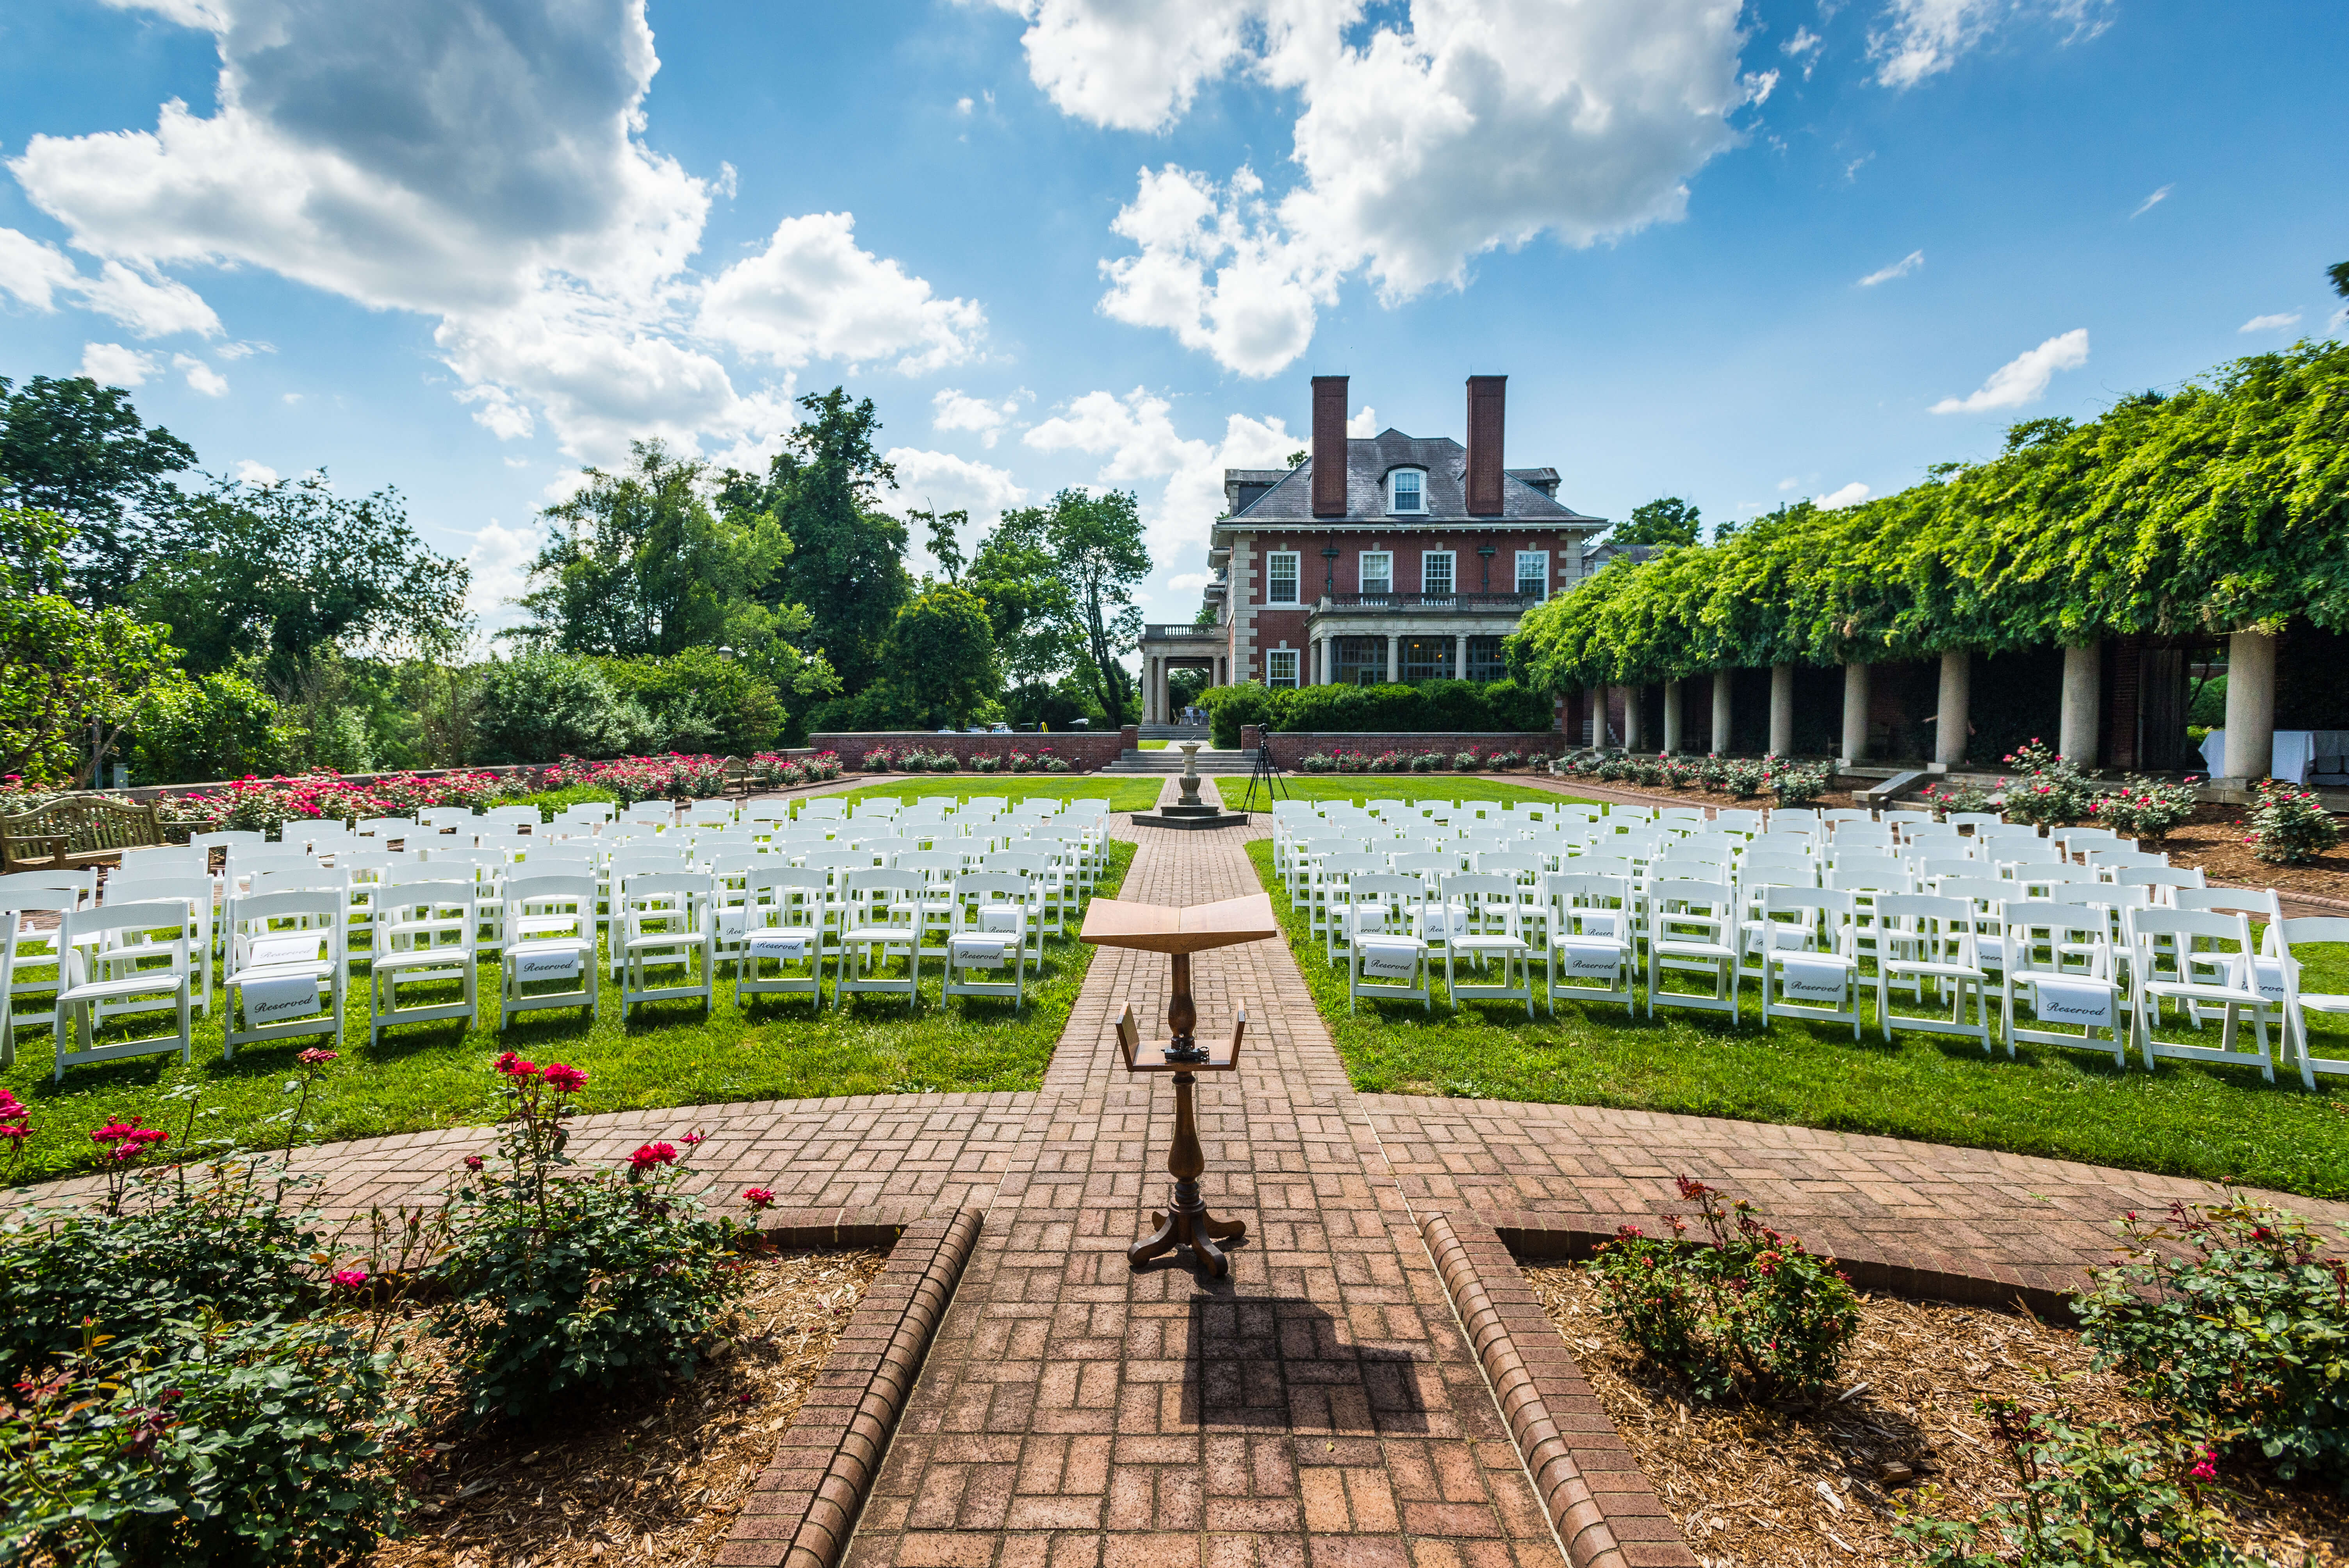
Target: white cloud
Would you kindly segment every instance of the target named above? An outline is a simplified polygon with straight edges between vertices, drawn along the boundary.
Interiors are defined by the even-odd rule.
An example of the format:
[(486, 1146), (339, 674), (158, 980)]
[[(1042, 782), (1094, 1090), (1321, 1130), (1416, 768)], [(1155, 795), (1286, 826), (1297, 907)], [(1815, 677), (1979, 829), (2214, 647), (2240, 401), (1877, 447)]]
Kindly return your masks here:
[[(1027, 430), (1022, 443), (1042, 452), (1075, 450), (1103, 458), (1096, 483), (1137, 490), (1152, 554), (1162, 562), (1205, 544), (1212, 521), (1225, 511), (1224, 469), (1277, 467), (1303, 443), (1278, 418), (1260, 419), (1239, 414), (1227, 416), (1220, 442), (1181, 437), (1174, 425), (1171, 404), (1139, 387), (1122, 397), (1102, 389), (1071, 400), (1062, 413)], [(1143, 490), (1151, 481), (1163, 481), (1154, 497)]]
[(956, 108), (958, 113), (967, 116), (970, 115), (974, 108), (974, 101), (970, 97), (965, 96), (957, 100)]
[(1023, 389), (998, 402), (971, 397), (956, 388), (940, 388), (933, 397), (933, 428), (939, 430), (967, 430), (978, 434), (984, 446), (992, 449), (1009, 420), (1017, 415), (1024, 400), (1032, 400), (1032, 395)]
[(258, 354), (274, 354), (277, 351), (273, 344), (262, 342), (237, 341), (216, 346), (211, 350), (220, 358), (235, 361)]
[[(884, 499), (884, 508), (900, 518), (916, 510), (943, 513), (959, 510), (968, 512), (970, 521), (960, 535), (967, 556), (975, 547), (977, 537), (994, 527), (1003, 511), (1027, 503), (1030, 495), (1008, 470), (947, 453), (895, 447), (883, 453), (897, 475), (897, 489)], [(917, 574), (936, 573), (940, 565), (928, 549), (926, 527), (917, 527), (910, 532), (912, 565)]]
[(1858, 279), (1857, 287), (1870, 287), (1910, 274), (1924, 264), (1924, 253), (1920, 249), (1910, 253), (1900, 260)]
[(239, 460), (233, 471), (233, 478), (239, 482), (250, 485), (264, 486), (276, 483), (280, 477), (276, 470), (254, 459), (247, 459)]
[(1379, 431), (1374, 407), (1365, 404), (1346, 423), (1346, 434), (1350, 438), (1371, 438)]
[(586, 461), (611, 459), (632, 435), (660, 435), (691, 452), (705, 437), (752, 447), (792, 424), (788, 383), (739, 390), (713, 346), (786, 366), (817, 356), (918, 366), (961, 357), (983, 321), (976, 304), (934, 298), (926, 282), (853, 246), (846, 213), (787, 221), (765, 252), (735, 263), (711, 283), (689, 270), (713, 198), (732, 193), (731, 169), (702, 181), (645, 144), (645, 98), (658, 63), (642, 0), (419, 0), (395, 7), (329, 7), (291, 0), (116, 0), (215, 34), (221, 64), (212, 115), (165, 103), (153, 129), (32, 139), (8, 165), (28, 197), (102, 266), (85, 279), (53, 248), (0, 231), (0, 284), (39, 308), (70, 290), (142, 333), (221, 331), (208, 305), (164, 268), (252, 266), (371, 307), (431, 317), (440, 354), (483, 427), (509, 439), (546, 421), (567, 453)]
[(2132, 220), (2143, 214), (2168, 199), (2174, 189), (2174, 184), (2165, 184), (2149, 194), (2129, 215)]
[(2054, 373), (2085, 366), (2090, 353), (2088, 330), (2080, 328), (2052, 337), (2000, 367), (1975, 392), (1961, 399), (1951, 397), (1933, 405), (1931, 411), (1940, 414), (2013, 408), (2035, 401), (2044, 395)]
[(1360, 0), (1205, 0), (1182, 7), (1142, 6), (1124, 0), (997, 0), (1030, 22), (1025, 39), (1031, 77), (1062, 111), (1098, 125), (1154, 131), (1179, 121), (1202, 87), (1233, 71), (1298, 97), (1291, 186), (1274, 195), (1251, 166), (1224, 181), (1174, 164), (1140, 172), (1135, 195), (1112, 226), (1136, 252), (1104, 263), (1103, 312), (1121, 321), (1161, 328), (1246, 376), (1270, 376), (1299, 356), (1342, 280), (1361, 273), (1390, 305), (1437, 286), (1464, 286), (1473, 257), (1546, 234), (1582, 247), (1682, 215), (1690, 175), (1737, 139), (1728, 117), (1769, 91), (1771, 77), (1740, 78), (1737, 0), (1656, 0), (1638, 7), (1508, 0), (1413, 0), (1400, 21), (1377, 21), (1359, 45), (1349, 41), (1365, 15)]
[(1861, 481), (1853, 481), (1835, 490), (1815, 498), (1815, 505), (1822, 510), (1832, 511), (1844, 509), (1866, 500), (1871, 493), (1870, 487)]
[(137, 387), (160, 371), (160, 356), (126, 347), (120, 344), (91, 342), (86, 343), (79, 373), (104, 386)]
[[(1816, 53), (1824, 42), (1822, 36), (1810, 31), (1806, 26), (1798, 26), (1795, 35), (1781, 45), (1782, 52), (1799, 61)], [(1809, 67), (1806, 63), (1806, 71), (1807, 76)]]
[(2349, 324), (2349, 304), (2336, 309), (2327, 319), (2326, 329), (2328, 333), (2337, 332), (2345, 324)]
[(1879, 62), (1878, 85), (1898, 88), (1910, 88), (1948, 69), (2002, 26), (2030, 17), (2068, 26), (2064, 45), (2094, 37), (2109, 26), (2114, 0), (1888, 0), (1878, 25), (1869, 30), (1869, 56)]
[(83, 307), (103, 314), (146, 339), (189, 331), (206, 336), (218, 335), (222, 329), (213, 311), (191, 289), (150, 269), (127, 266), (119, 261), (106, 261), (96, 277), (85, 275), (63, 251), (16, 230), (0, 228), (0, 286), (29, 307), (47, 314), (57, 308), (59, 294), (76, 299)]
[(1776, 488), (1779, 491), (1784, 492), (1791, 491), (1796, 488), (1799, 482), (1798, 479), (1795, 477), (1788, 477), (1777, 481)]
[(1204, 589), (1209, 581), (1207, 573), (1193, 572), (1175, 574), (1167, 580), (1167, 589), (1177, 592), (1195, 592)]
[(226, 395), (230, 388), (227, 380), (202, 360), (183, 354), (173, 356), (173, 367), (182, 372), (187, 386), (202, 396), (216, 397)]
[(467, 603), (468, 613), (492, 628), (516, 624), (519, 619), (512, 603), (527, 590), (530, 565), (545, 542), (542, 531), (534, 527), (509, 528), (493, 519), (473, 536), (473, 543), (462, 558), (471, 570)]
[(782, 366), (796, 366), (815, 356), (867, 364), (896, 356), (895, 368), (910, 373), (935, 369), (968, 358), (984, 326), (984, 311), (968, 300), (935, 298), (930, 284), (854, 244), (852, 213), (827, 212), (783, 220), (763, 253), (728, 267), (709, 284), (701, 301), (698, 327), (703, 335)]
[(2281, 330), (2294, 325), (2302, 320), (2302, 312), (2293, 312), (2255, 315), (2238, 328), (2239, 333), (2252, 334)]

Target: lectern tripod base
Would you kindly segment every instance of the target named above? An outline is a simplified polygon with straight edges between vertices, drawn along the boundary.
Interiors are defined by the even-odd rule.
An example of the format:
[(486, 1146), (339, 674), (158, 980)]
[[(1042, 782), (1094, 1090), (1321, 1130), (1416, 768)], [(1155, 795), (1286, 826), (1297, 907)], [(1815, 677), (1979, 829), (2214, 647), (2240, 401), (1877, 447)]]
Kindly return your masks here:
[[(1174, 1177), (1168, 1209), (1151, 1214), (1157, 1231), (1128, 1249), (1129, 1264), (1134, 1267), (1185, 1243), (1211, 1277), (1224, 1277), (1228, 1272), (1228, 1260), (1216, 1243), (1244, 1238), (1246, 1222), (1216, 1220), (1206, 1209), (1196, 1178), (1204, 1171), (1204, 1154), (1197, 1138), (1192, 1095), (1195, 1075), (1177, 1072), (1173, 1080), (1176, 1095), (1176, 1122), (1168, 1167)], [(1189, 1001), (1186, 985), (1180, 993), (1186, 1005)]]

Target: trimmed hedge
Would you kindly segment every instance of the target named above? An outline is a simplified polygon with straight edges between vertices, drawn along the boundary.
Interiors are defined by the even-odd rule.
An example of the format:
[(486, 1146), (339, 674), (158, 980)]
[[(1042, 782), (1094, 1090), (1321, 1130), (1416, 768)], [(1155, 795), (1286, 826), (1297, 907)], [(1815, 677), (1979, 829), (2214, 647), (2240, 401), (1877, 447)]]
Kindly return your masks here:
[(1214, 742), (1218, 748), (1237, 748), (1243, 725), (1255, 724), (1270, 729), (1332, 733), (1390, 732), (1516, 732), (1547, 730), (1555, 727), (1549, 699), (1509, 679), (1489, 684), (1454, 681), (1366, 686), (1329, 685), (1272, 689), (1255, 682), (1209, 688), (1199, 699), (1209, 709)]

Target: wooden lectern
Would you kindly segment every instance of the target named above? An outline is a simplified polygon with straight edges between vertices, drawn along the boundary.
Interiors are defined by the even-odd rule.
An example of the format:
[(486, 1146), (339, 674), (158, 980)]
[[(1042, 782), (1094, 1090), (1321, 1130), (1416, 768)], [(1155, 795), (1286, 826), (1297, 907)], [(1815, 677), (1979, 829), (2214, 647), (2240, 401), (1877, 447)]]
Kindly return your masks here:
[(1216, 1220), (1208, 1213), (1198, 1185), (1206, 1165), (1196, 1130), (1192, 1092), (1197, 1072), (1234, 1071), (1245, 1034), (1246, 1016), (1241, 1012), (1228, 1050), (1219, 1054), (1194, 1038), (1196, 1013), (1190, 988), (1190, 955), (1195, 952), (1265, 939), (1279, 934), (1268, 896), (1261, 894), (1180, 908), (1111, 900), (1093, 901), (1080, 937), (1083, 942), (1166, 953), (1172, 963), (1167, 1020), (1172, 1038), (1154, 1054), (1144, 1050), (1130, 1004), (1124, 1010), (1116, 1031), (1124, 1065), (1130, 1072), (1172, 1074), (1176, 1098), (1176, 1125), (1166, 1169), (1174, 1180), (1169, 1208), (1153, 1215), (1157, 1232), (1129, 1248), (1129, 1261), (1134, 1267), (1181, 1244), (1187, 1244), (1214, 1278), (1228, 1273), (1228, 1261), (1214, 1243), (1243, 1236), (1244, 1222)]

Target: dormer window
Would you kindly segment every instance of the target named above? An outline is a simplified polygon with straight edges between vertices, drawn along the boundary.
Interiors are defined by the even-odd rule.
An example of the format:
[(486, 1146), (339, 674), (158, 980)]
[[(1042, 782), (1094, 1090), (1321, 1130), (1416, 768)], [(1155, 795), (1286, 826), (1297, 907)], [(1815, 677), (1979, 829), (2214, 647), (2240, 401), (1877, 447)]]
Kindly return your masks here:
[(1424, 473), (1423, 469), (1404, 468), (1392, 470), (1389, 480), (1390, 495), (1388, 511), (1392, 513), (1423, 514), (1426, 511), (1424, 497)]

